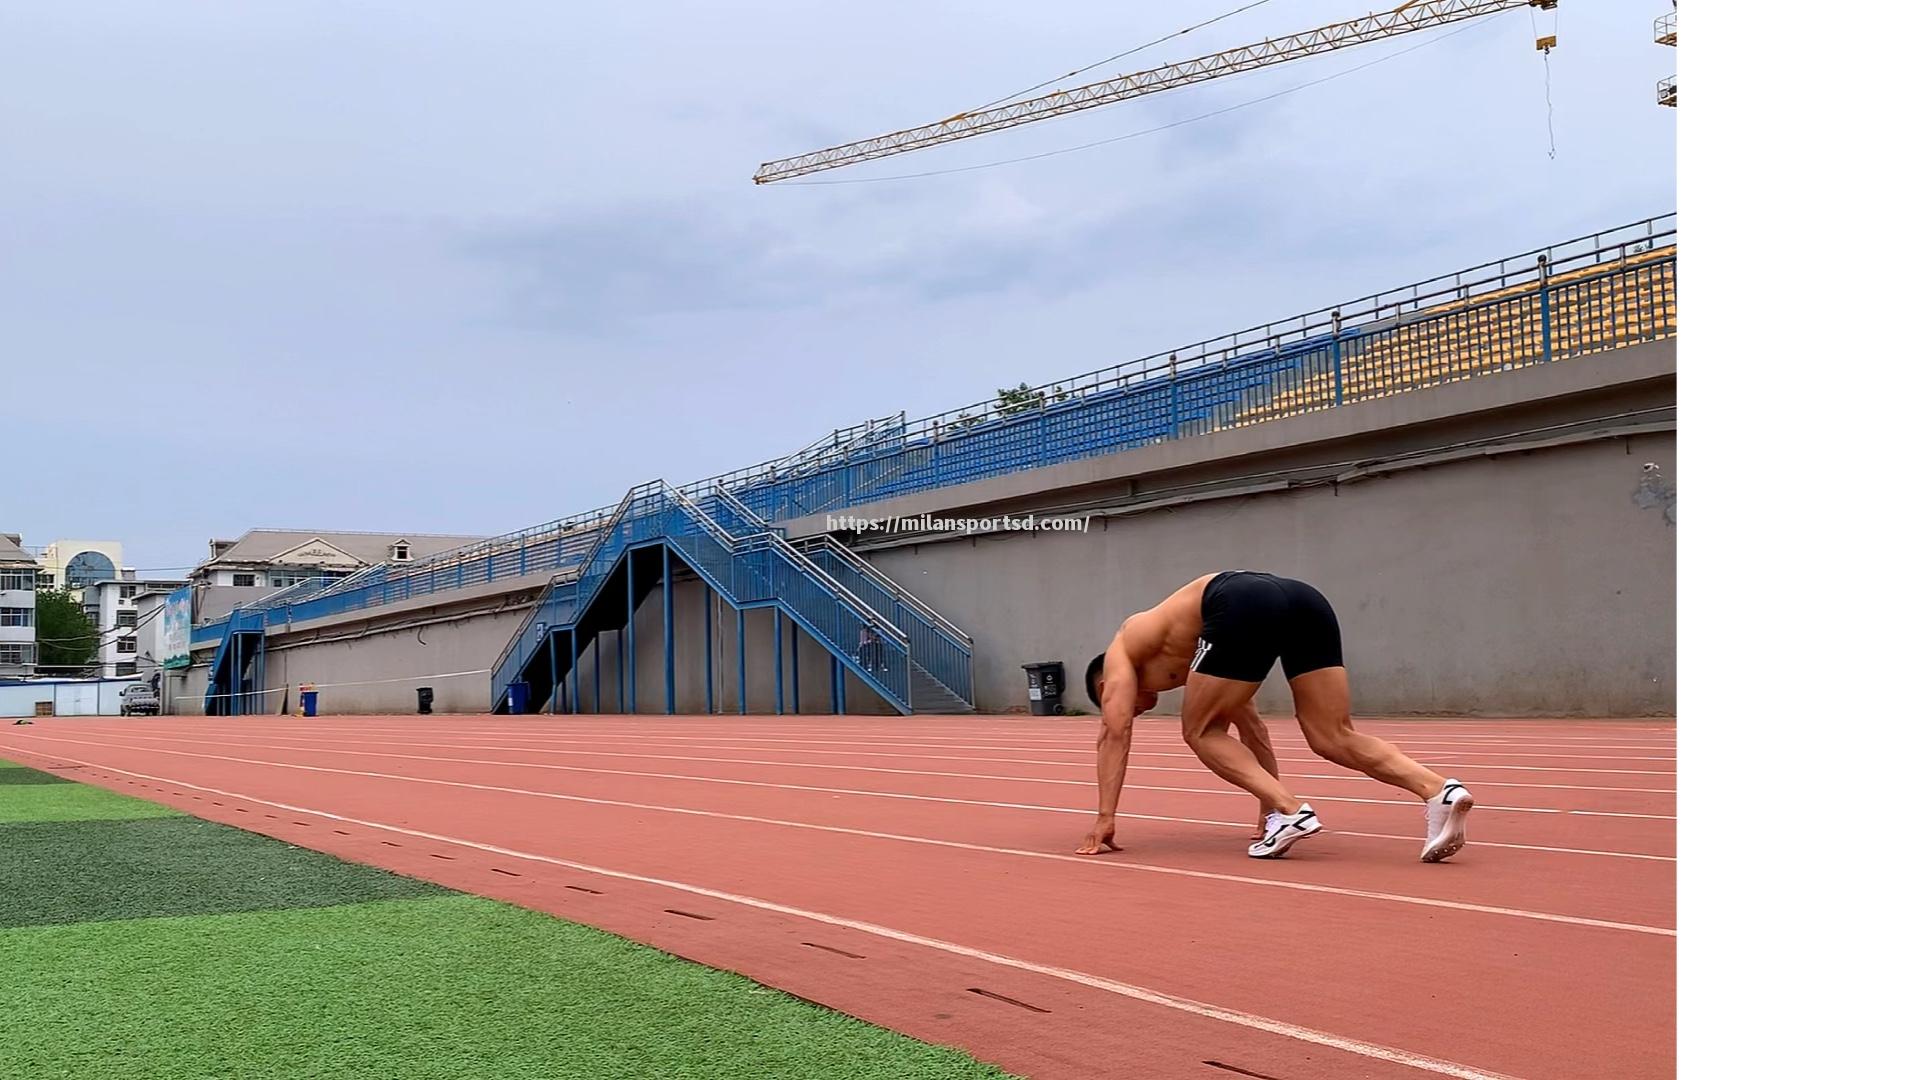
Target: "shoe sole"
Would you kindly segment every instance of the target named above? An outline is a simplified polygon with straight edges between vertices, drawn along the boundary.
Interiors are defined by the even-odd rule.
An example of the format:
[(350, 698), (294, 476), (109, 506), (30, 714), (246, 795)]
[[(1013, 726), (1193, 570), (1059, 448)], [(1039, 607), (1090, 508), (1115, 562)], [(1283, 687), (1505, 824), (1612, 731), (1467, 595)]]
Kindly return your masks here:
[(1473, 805), (1473, 796), (1465, 794), (1458, 797), (1443, 837), (1439, 838), (1438, 844), (1423, 853), (1420, 861), (1427, 863), (1437, 863), (1450, 858), (1466, 845), (1466, 818)]
[(1270, 852), (1261, 854), (1251, 853), (1249, 857), (1257, 859), (1273, 859), (1282, 857), (1289, 849), (1302, 840), (1318, 835), (1323, 830), (1319, 827), (1318, 829), (1297, 833), (1284, 844)]

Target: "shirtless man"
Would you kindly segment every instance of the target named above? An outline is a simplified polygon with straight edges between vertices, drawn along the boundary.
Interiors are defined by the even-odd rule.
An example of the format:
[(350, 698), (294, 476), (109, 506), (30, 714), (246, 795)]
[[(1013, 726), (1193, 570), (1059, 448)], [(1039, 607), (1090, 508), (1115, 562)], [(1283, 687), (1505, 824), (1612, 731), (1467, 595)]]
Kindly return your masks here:
[[(1299, 724), (1311, 750), (1323, 758), (1409, 792), (1425, 802), (1427, 831), (1421, 861), (1439, 862), (1457, 853), (1465, 844), (1465, 820), (1474, 800), (1467, 789), (1412, 760), (1392, 744), (1353, 729), (1338, 621), (1326, 598), (1310, 585), (1264, 573), (1238, 570), (1206, 575), (1182, 587), (1157, 606), (1126, 619), (1107, 651), (1091, 661), (1086, 673), (1086, 693), (1103, 711), (1097, 746), (1099, 805), (1097, 820), (1077, 853), (1091, 856), (1115, 849), (1115, 817), (1127, 766), (1133, 717), (1155, 706), (1159, 692), (1183, 686), (1182, 728), (1185, 741), (1212, 772), (1258, 797), (1263, 817), (1261, 837), (1248, 848), (1252, 858), (1275, 858), (1322, 828), (1315, 812), (1281, 784), (1268, 733), (1254, 706), (1254, 696), (1279, 657), (1294, 697)], [(1234, 724), (1242, 740), (1229, 736)]]

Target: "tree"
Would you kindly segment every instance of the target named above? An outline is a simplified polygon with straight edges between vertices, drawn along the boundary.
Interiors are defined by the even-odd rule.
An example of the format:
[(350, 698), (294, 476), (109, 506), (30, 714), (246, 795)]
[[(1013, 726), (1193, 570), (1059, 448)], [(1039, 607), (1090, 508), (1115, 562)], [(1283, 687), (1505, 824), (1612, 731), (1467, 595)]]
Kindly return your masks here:
[(1031, 388), (1027, 383), (1020, 383), (1016, 388), (1000, 388), (997, 392), (997, 411), (1003, 417), (1042, 407), (1045, 399), (1044, 390)]
[(40, 666), (63, 667), (92, 665), (96, 662), (99, 648), (99, 631), (82, 606), (68, 591), (57, 589), (43, 589), (36, 594), (36, 630)]

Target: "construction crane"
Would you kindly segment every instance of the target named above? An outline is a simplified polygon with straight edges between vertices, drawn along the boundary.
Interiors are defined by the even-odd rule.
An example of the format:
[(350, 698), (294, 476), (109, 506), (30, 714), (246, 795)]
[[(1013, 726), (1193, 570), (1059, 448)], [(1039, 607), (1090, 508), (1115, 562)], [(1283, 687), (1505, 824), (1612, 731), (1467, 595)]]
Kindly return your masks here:
[(1017, 126), (1408, 33), (1524, 7), (1553, 10), (1559, 0), (1411, 0), (1393, 10), (1154, 68), (1146, 71), (958, 114), (937, 122), (762, 164), (754, 175), (754, 183), (767, 184), (938, 145)]
[[(1672, 1), (1672, 11), (1657, 18), (1654, 24), (1654, 39), (1656, 43), (1672, 47), (1677, 46), (1677, 5)], [(1677, 106), (1677, 77), (1673, 75), (1659, 81), (1656, 89), (1657, 103), (1673, 108)]]

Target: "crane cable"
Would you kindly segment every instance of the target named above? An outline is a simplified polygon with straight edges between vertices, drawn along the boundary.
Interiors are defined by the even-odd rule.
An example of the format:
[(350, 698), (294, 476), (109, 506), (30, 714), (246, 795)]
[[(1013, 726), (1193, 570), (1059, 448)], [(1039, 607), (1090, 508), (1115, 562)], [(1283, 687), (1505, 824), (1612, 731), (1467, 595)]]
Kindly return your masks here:
[(1551, 84), (1550, 55), (1560, 23), (1560, 7), (1554, 10), (1552, 22), (1552, 31), (1549, 36), (1550, 46), (1542, 46), (1543, 39), (1537, 25), (1535, 7), (1530, 7), (1529, 16), (1532, 28), (1532, 34), (1536, 39), (1542, 55), (1546, 111), (1546, 126), (1548, 141), (1548, 158), (1554, 160), (1557, 154), (1553, 123), (1553, 98)]
[(1270, 0), (1254, 0), (1233, 10), (1197, 23), (1138, 46), (1010, 94), (952, 117), (953, 119), (992, 108), (1007, 101), (1027, 95), (1032, 92), (1106, 65), (1114, 61), (1134, 54), (1263, 5)]

